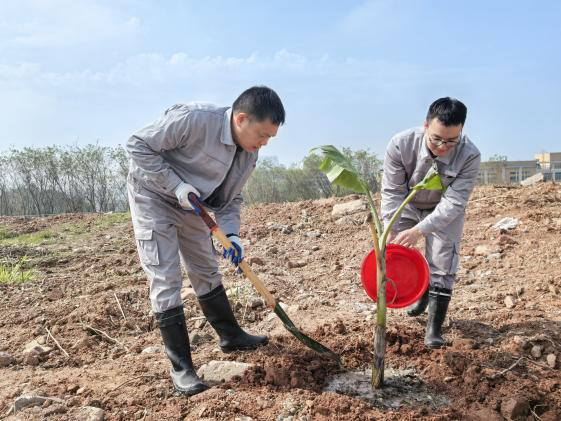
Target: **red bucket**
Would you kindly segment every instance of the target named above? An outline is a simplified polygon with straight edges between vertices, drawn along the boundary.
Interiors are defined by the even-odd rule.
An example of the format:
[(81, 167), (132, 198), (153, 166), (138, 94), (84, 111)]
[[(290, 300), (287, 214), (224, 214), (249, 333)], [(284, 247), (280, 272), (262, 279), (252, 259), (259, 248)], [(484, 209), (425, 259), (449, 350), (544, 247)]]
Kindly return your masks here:
[[(429, 278), (430, 274), (428, 265), (426, 259), (418, 250), (395, 244), (388, 244), (386, 247), (386, 273), (388, 280), (386, 284), (386, 305), (390, 308), (401, 308), (409, 306), (419, 300), (429, 286)], [(365, 258), (362, 265), (361, 274), (361, 278), (363, 286), (368, 296), (375, 301), (377, 300), (377, 291), (376, 258), (373, 249)]]

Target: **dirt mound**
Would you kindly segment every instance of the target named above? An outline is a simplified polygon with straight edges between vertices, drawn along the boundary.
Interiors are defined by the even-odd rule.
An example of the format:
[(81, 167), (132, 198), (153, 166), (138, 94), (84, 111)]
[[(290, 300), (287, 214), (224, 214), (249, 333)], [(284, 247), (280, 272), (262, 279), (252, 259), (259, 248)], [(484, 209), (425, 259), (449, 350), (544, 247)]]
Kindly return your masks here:
[[(370, 236), (364, 221), (365, 211), (332, 217), (333, 205), (356, 200), (358, 196), (281, 204), (265, 204), (244, 209), (241, 237), (247, 242), (248, 262), (270, 290), (286, 304), (286, 311), (301, 329), (342, 356), (343, 367), (322, 359), (291, 336), (261, 302), (251, 285), (221, 261), (224, 283), (241, 324), (250, 332), (270, 334), (270, 345), (252, 353), (221, 354), (214, 334), (206, 322), (186, 281), (183, 293), (196, 366), (215, 360), (239, 361), (254, 364), (248, 372), (190, 399), (175, 393), (167, 374), (169, 368), (149, 306), (147, 284), (138, 261), (130, 222), (125, 215), (78, 214), (41, 218), (0, 218), (4, 240), (0, 240), (0, 264), (11, 265), (23, 259), (36, 270), (34, 281), (0, 285), (0, 415), (10, 419), (42, 419), (75, 420), (100, 407), (108, 420), (212, 419), (239, 420), (284, 420), (349, 419), (356, 420), (561, 419), (561, 186), (550, 182), (527, 187), (477, 187), (466, 213), (466, 224), (458, 280), (444, 331), (449, 346), (440, 350), (426, 350), (423, 345), (425, 317), (408, 318), (403, 310), (389, 310), (386, 364), (389, 373), (397, 373), (383, 396), (369, 397), (349, 388), (328, 389), (333, 379), (348, 373), (368, 373), (372, 356), (375, 306), (362, 290), (359, 275), (361, 261), (370, 249)], [(35, 395), (34, 401), (17, 399), (24, 395)], [(7, 414), (17, 400), (19, 412)], [(35, 240), (24, 240), (23, 234), (34, 234)], [(496, 225), (508, 218), (510, 226)]]

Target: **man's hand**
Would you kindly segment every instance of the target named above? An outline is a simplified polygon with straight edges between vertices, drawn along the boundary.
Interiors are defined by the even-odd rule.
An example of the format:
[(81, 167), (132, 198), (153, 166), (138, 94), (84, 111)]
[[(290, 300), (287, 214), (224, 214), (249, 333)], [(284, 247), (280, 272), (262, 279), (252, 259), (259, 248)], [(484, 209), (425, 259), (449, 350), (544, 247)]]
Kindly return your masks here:
[(198, 198), (200, 195), (199, 191), (191, 185), (187, 183), (182, 182), (175, 190), (175, 194), (178, 200), (180, 205), (183, 209), (190, 210), (194, 210), (194, 209), (190, 202), (188, 198), (189, 193), (194, 193)]
[(232, 263), (237, 267), (244, 257), (244, 249), (239, 236), (230, 234), (228, 237), (232, 245), (229, 249), (225, 249), (223, 253), (223, 258), (230, 259)]
[(400, 245), (407, 247), (415, 247), (419, 241), (423, 236), (422, 232), (416, 227), (414, 227), (407, 230), (398, 233), (393, 242)]

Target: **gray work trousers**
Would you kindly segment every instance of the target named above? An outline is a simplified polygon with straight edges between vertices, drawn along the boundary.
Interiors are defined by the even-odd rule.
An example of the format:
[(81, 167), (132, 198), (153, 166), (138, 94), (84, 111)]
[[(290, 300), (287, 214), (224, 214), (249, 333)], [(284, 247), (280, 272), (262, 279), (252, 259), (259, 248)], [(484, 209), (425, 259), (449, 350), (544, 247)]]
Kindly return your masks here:
[(211, 242), (209, 230), (201, 218), (192, 211), (186, 211), (175, 204), (167, 201), (160, 196), (147, 190), (139, 184), (130, 181), (127, 185), (130, 208), (136, 243), (141, 263), (149, 281), (151, 307), (154, 312), (161, 312), (182, 305), (181, 290), (183, 282), (181, 263), (185, 267), (191, 284), (197, 296), (204, 295), (221, 285), (221, 278)]
[[(464, 214), (462, 214), (446, 226), (432, 233), (428, 234), (425, 240), (425, 257), (428, 263), (430, 271), (430, 285), (452, 290), (454, 286), (459, 260), (460, 244), (463, 231), (464, 221)], [(433, 210), (420, 210), (408, 204), (403, 211), (401, 217), (392, 230), (398, 232), (400, 232), (413, 227), (431, 213)]]

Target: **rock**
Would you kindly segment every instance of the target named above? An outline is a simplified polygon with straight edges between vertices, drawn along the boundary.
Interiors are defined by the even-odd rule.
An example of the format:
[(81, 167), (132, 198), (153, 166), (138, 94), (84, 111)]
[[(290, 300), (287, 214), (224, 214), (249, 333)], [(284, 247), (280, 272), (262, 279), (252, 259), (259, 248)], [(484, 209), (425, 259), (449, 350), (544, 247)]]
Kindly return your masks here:
[(552, 295), (558, 295), (558, 291), (556, 287), (554, 286), (556, 285), (549, 285), (549, 290)]
[(308, 231), (310, 232), (306, 232), (304, 235), (309, 238), (317, 238), (321, 237), (321, 233), (318, 231)]
[(262, 266), (266, 264), (265, 263), (262, 258), (255, 256), (253, 256), (248, 258), (248, 263), (251, 265), (258, 265)]
[(276, 246), (271, 246), (266, 250), (267, 254), (271, 255), (275, 255), (278, 254), (278, 247)]
[(145, 348), (141, 352), (141, 354), (148, 354), (161, 353), (162, 351), (162, 347), (158, 346), (153, 346)]
[(335, 221), (335, 224), (338, 225), (352, 225), (354, 224), (354, 220), (351, 217), (347, 216), (343, 216)]
[(508, 230), (516, 228), (519, 223), (519, 219), (509, 217), (505, 217), (499, 221), (494, 225), (493, 226), (494, 229), (499, 230)]
[(104, 421), (105, 417), (105, 414), (103, 409), (91, 406), (86, 406), (80, 409), (80, 415), (78, 419), (81, 421)]
[(507, 295), (504, 300), (504, 303), (506, 307), (510, 309), (514, 307), (515, 305), (515, 300), (512, 296), (508, 295)]
[(289, 234), (293, 232), (293, 230), (291, 226), (287, 226), (281, 229), (281, 233), (285, 234)]
[(543, 349), (543, 347), (539, 345), (534, 345), (531, 350), (531, 354), (534, 358), (538, 359), (541, 357)]
[(302, 260), (298, 261), (293, 261), (289, 260), (287, 263), (288, 268), (292, 269), (295, 268), (300, 268), (306, 266), (307, 263), (306, 262)]
[(475, 247), (474, 254), (477, 256), (483, 256), (487, 257), (489, 256), (500, 252), (500, 249), (496, 246), (482, 244)]
[(59, 404), (63, 404), (63, 401), (61, 399), (36, 395), (26, 394), (27, 395), (22, 395), (17, 398), (14, 403), (14, 411), (17, 412), (25, 408), (35, 406), (40, 406), (44, 404), (48, 400), (52, 401)]
[(181, 298), (182, 300), (186, 300), (192, 298), (196, 298), (196, 294), (193, 288), (189, 287), (188, 287), (181, 289)]
[(541, 172), (538, 173), (533, 175), (521, 181), (520, 180), (520, 185), (525, 186), (529, 186), (535, 184), (544, 180), (544, 174)]
[(85, 336), (80, 339), (72, 346), (72, 350), (78, 350), (87, 348), (91, 347), (92, 343), (92, 339), (88, 336)]
[(547, 355), (546, 360), (549, 367), (554, 368), (556, 367), (557, 357), (555, 354), (552, 353)]
[(24, 364), (31, 366), (38, 366), (40, 363), (40, 359), (38, 355), (37, 354), (32, 352), (33, 353), (30, 353), (24, 354), (23, 360)]
[(264, 301), (260, 298), (253, 298), (250, 305), (252, 309), (255, 309), (263, 306), (264, 305)]
[(367, 206), (366, 202), (361, 199), (353, 201), (334, 205), (331, 214), (334, 217), (339, 217), (356, 213), (367, 210)]
[(244, 375), (247, 370), (253, 367), (253, 364), (251, 364), (233, 361), (218, 361), (214, 360), (201, 366), (197, 372), (198, 376), (207, 381), (214, 382), (230, 381), (233, 377), (238, 376), (240, 377)]
[(529, 403), (525, 398), (521, 397), (515, 397), (503, 401), (501, 404), (501, 411), (502, 415), (509, 419), (515, 419), (527, 415), (529, 408)]
[(48, 346), (41, 345), (37, 340), (33, 340), (33, 341), (27, 344), (24, 349), (24, 354), (34, 353), (38, 355), (38, 356), (42, 356), (47, 354), (53, 350), (53, 348)]
[(15, 359), (9, 354), (5, 352), (0, 352), (0, 368), (9, 366), (15, 362)]

